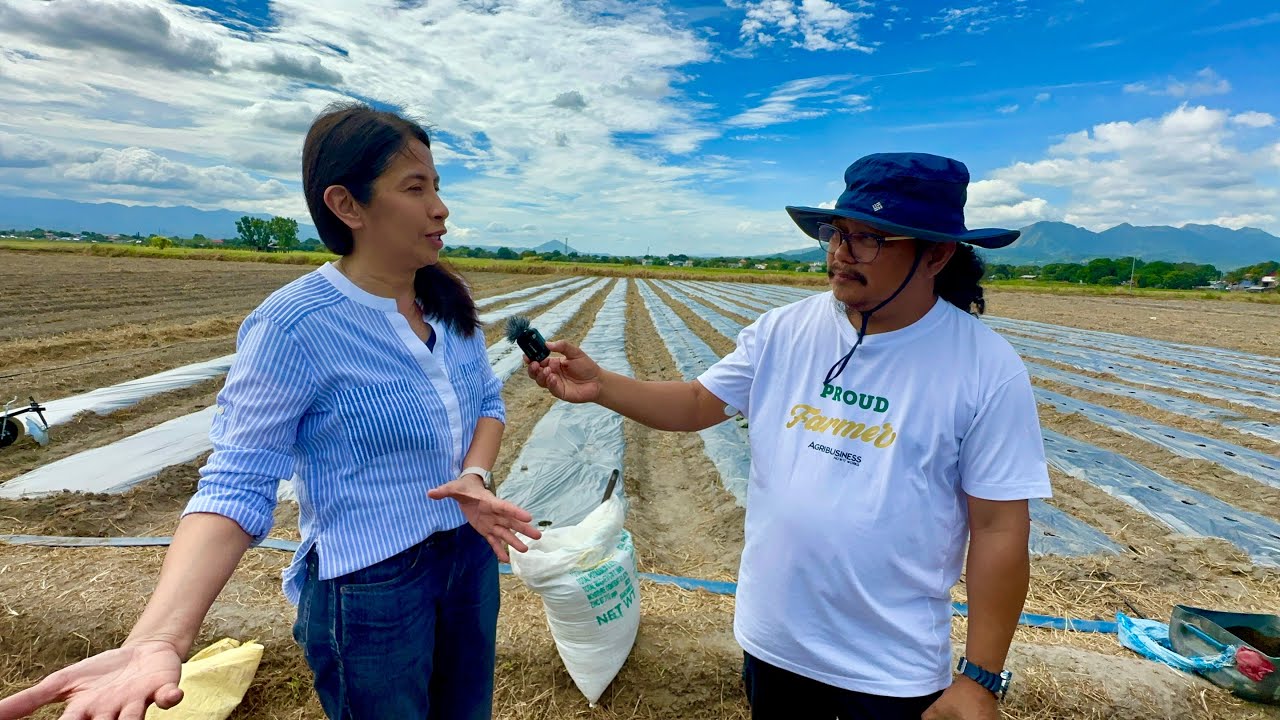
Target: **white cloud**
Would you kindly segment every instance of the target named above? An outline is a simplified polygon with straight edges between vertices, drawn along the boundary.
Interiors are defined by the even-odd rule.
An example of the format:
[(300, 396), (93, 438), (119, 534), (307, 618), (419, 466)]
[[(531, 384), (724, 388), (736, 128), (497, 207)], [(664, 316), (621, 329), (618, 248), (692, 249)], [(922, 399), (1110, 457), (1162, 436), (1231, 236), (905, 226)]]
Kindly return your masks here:
[(1030, 197), (1015, 184), (1005, 180), (984, 180), (970, 183), (965, 212), (966, 225), (970, 228), (987, 227), (1021, 227), (1042, 220), (1050, 218), (1054, 213), (1044, 198)]
[(989, 0), (985, 3), (978, 2), (966, 7), (946, 7), (928, 20), (929, 23), (939, 28), (935, 31), (921, 34), (922, 39), (937, 37), (960, 31), (970, 34), (984, 34), (997, 23), (1024, 17), (1027, 11), (1025, 4), (1017, 0), (1011, 3), (1003, 3), (998, 0)]
[[(790, 40), (790, 46), (813, 51), (852, 50), (868, 53), (872, 52), (873, 46), (862, 41), (858, 23), (873, 16), (862, 10), (872, 5), (864, 0), (843, 3), (822, 0), (726, 0), (728, 7), (747, 10), (740, 27), (740, 36), (747, 47), (772, 45), (781, 38)], [(859, 8), (855, 10), (848, 9), (845, 5)]]
[(1035, 103), (1041, 103), (1046, 102), (1052, 98), (1051, 94), (1047, 92), (1039, 92), (1035, 97)]
[(1262, 128), (1269, 127), (1275, 124), (1276, 120), (1273, 116), (1267, 113), (1252, 111), (1237, 114), (1231, 117), (1231, 122), (1238, 125), (1251, 128)]
[(1161, 85), (1153, 86), (1147, 83), (1131, 83), (1124, 86), (1125, 92), (1168, 96), (1178, 98), (1192, 98), (1230, 93), (1231, 87), (1230, 82), (1219, 76), (1211, 68), (1206, 67), (1195, 74), (1193, 78), (1181, 80), (1171, 77)]
[(196, 167), (169, 159), (144, 148), (129, 147), (122, 150), (111, 149), (103, 150), (93, 161), (71, 164), (62, 172), (65, 178), (103, 186), (114, 185), (176, 190), (242, 198), (280, 196), (288, 191), (283, 184), (274, 180), (261, 181), (240, 170), (226, 166)]
[[(1058, 204), (1063, 220), (1096, 230), (1127, 222), (1135, 224), (1167, 224), (1175, 218), (1196, 217), (1226, 219), (1253, 218), (1264, 222), (1263, 229), (1280, 230), (1274, 220), (1266, 220), (1280, 201), (1280, 186), (1267, 164), (1276, 162), (1280, 143), (1263, 146), (1237, 136), (1228, 111), (1184, 104), (1162, 117), (1102, 124), (1068, 135), (1047, 149), (1047, 157), (1036, 162), (1018, 162), (991, 172), (986, 181), (974, 184), (971, 196), (979, 206), (1015, 207), (1033, 196), (1030, 188), (1050, 188), (1068, 200)], [(1047, 204), (1039, 208), (1051, 217), (1058, 213)]]
[(867, 96), (855, 94), (848, 90), (848, 86), (853, 77), (848, 75), (832, 75), (797, 79), (776, 87), (759, 105), (726, 120), (725, 124), (732, 127), (759, 128), (777, 124), (821, 117), (833, 111), (858, 111), (867, 108)]
[(1228, 216), (1221, 216), (1214, 219), (1211, 223), (1234, 229), (1238, 229), (1246, 227), (1273, 226), (1277, 225), (1277, 219), (1276, 215), (1268, 213), (1258, 213), (1254, 214), (1248, 214)]
[[(384, 0), (272, 0), (270, 31), (226, 27), (210, 11), (161, 0), (34, 3), (0, 0), (6, 47), (0, 54), (0, 90), (8, 110), (0, 121), (0, 188), (10, 194), (41, 194), (82, 200), (220, 207), (287, 214), (309, 223), (299, 186), (300, 151), (305, 128), (326, 103), (354, 94), (403, 108), (430, 125), (456, 241), (492, 222), (544, 237), (568, 236), (582, 248), (619, 252), (627, 241), (672, 238), (672, 218), (699, 218), (679, 233), (680, 241), (710, 252), (774, 247), (780, 237), (796, 237), (783, 212), (738, 206), (728, 195), (705, 191), (710, 180), (737, 180), (744, 172), (735, 162), (698, 155), (703, 144), (723, 133), (712, 105), (684, 90), (686, 68), (713, 58), (706, 37), (674, 23), (655, 4), (610, 2), (590, 5), (563, 0), (521, 0), (494, 11), (474, 2), (389, 3)], [(823, 39), (846, 46), (857, 38), (857, 3), (794, 3), (798, 25), (783, 40), (819, 46)], [(798, 104), (835, 111), (858, 109), (849, 95), (799, 99)], [(730, 239), (717, 229), (749, 221), (769, 231)]]
[(1018, 111), (1020, 106), (1017, 104), (1012, 104), (1004, 106), (998, 108), (997, 111), (1002, 114), (1012, 114)]

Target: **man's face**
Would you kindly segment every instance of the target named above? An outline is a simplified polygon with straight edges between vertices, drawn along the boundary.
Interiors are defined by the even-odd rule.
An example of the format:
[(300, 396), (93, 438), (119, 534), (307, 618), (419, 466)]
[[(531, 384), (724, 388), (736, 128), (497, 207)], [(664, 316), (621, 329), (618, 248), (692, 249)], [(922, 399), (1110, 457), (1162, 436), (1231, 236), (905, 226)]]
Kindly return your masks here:
[[(917, 240), (912, 239), (884, 241), (874, 259), (869, 262), (862, 262), (856, 259), (847, 242), (839, 242), (833, 237), (827, 253), (828, 275), (834, 296), (851, 310), (860, 311), (870, 310), (894, 293), (903, 282), (915, 259)], [(828, 223), (837, 227), (846, 239), (860, 232), (884, 238), (893, 235), (863, 223), (845, 218), (835, 218)], [(858, 257), (865, 257), (869, 251), (861, 247), (856, 250)]]

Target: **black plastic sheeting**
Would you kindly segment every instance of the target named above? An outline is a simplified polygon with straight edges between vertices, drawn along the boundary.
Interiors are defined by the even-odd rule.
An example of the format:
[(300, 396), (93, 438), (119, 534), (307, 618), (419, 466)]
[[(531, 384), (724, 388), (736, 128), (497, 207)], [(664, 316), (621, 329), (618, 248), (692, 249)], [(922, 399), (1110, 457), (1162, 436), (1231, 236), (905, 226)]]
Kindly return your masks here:
[(1187, 458), (1206, 460), (1236, 473), (1280, 489), (1280, 459), (1240, 446), (1162, 425), (1122, 412), (1059, 394), (1036, 386), (1034, 391), (1038, 400), (1052, 405), (1061, 412), (1079, 414), (1102, 425), (1144, 440)]
[(1165, 394), (1144, 388), (1101, 380), (1088, 376), (1080, 375), (1024, 359), (1026, 366), (1033, 377), (1049, 380), (1086, 390), (1135, 399), (1162, 410), (1219, 424), (1227, 428), (1243, 433), (1251, 434), (1280, 444), (1280, 426), (1265, 422), (1246, 418), (1235, 412), (1213, 405), (1202, 403), (1179, 396)]
[(1280, 400), (1211, 383), (1201, 382), (1169, 371), (1156, 364), (1136, 361), (1125, 362), (1080, 348), (1076, 348), (1041, 340), (1032, 340), (1019, 336), (1005, 335), (1013, 347), (1023, 356), (1056, 362), (1076, 369), (1110, 375), (1130, 383), (1163, 389), (1174, 389), (1208, 398), (1221, 400), (1245, 407), (1280, 413)]
[(1050, 430), (1043, 430), (1046, 454), (1051, 465), (1068, 475), (1091, 484), (1138, 510), (1156, 518), (1171, 529), (1183, 535), (1220, 538), (1232, 543), (1248, 554), (1256, 564), (1280, 568), (1280, 523), (1261, 515), (1241, 510), (1213, 497), (1182, 485), (1120, 455)]

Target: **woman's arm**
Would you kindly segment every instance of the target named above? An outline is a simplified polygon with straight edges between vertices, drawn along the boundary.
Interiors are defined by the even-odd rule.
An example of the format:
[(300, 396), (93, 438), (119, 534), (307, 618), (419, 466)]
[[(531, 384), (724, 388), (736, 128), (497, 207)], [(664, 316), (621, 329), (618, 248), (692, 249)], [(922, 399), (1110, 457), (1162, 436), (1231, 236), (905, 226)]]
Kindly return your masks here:
[(498, 454), (505, 427), (501, 421), (492, 417), (481, 417), (477, 422), (473, 436), (472, 442), (462, 463), (463, 467), (481, 467), (487, 470), (492, 470)]

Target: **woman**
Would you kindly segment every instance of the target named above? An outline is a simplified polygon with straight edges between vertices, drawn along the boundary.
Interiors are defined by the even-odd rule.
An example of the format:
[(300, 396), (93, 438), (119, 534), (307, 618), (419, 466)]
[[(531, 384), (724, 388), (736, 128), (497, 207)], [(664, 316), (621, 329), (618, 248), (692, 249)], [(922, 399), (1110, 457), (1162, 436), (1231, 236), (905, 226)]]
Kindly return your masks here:
[(301, 546), (284, 575), (284, 592), (299, 607), (294, 633), (311, 667), (320, 701), (330, 718), (490, 717), (498, 598), (497, 559), (508, 560), (506, 546), (527, 550), (514, 533), (539, 538), (527, 512), (492, 495), (488, 479), (505, 425), (500, 383), (489, 366), (475, 306), (462, 279), (438, 263), (448, 210), (442, 201), (427, 134), (413, 122), (359, 104), (332, 108), (314, 122), (303, 147), (303, 184), (308, 207), (323, 242), (341, 258), (275, 292), (247, 317), (238, 334), (238, 356), (220, 393), (211, 435), (214, 448), (168, 550), (155, 592), (125, 644), (58, 672), (0, 704), (0, 718), (22, 717), (47, 703), (68, 700), (66, 718), (141, 720), (149, 702), (166, 709), (180, 702), (179, 670), (210, 607), (245, 551), (268, 535), (280, 480), (292, 475), (300, 510)]

